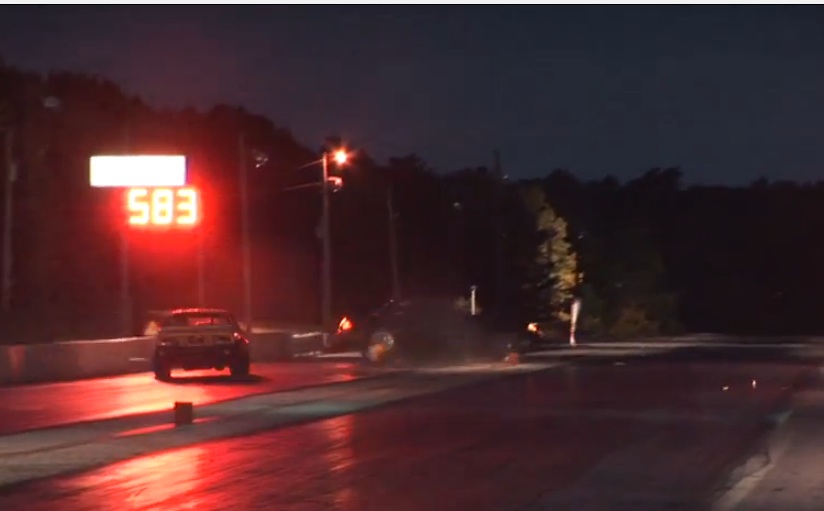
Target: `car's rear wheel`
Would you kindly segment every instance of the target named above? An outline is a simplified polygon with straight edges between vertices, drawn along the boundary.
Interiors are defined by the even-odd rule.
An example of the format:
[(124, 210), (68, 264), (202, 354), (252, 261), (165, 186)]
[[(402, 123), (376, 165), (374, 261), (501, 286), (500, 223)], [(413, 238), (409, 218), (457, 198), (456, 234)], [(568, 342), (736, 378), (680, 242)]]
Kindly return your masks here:
[(236, 376), (241, 377), (250, 375), (250, 361), (248, 357), (241, 357), (233, 362), (230, 366), (230, 371), (232, 376)]
[(167, 381), (171, 379), (171, 368), (169, 364), (161, 360), (155, 359), (154, 364), (154, 375), (156, 380), (161, 381)]
[(363, 353), (364, 358), (369, 362), (373, 364), (383, 364), (389, 361), (396, 354), (395, 337), (390, 331), (380, 329), (373, 332), (369, 338), (369, 343)]

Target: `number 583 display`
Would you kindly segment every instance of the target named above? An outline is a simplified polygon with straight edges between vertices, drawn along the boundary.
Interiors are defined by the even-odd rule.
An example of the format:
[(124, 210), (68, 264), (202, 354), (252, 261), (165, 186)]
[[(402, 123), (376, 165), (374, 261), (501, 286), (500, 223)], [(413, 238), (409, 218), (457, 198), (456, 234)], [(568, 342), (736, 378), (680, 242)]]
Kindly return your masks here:
[(200, 194), (196, 188), (188, 187), (172, 187), (170, 188), (128, 188), (125, 195), (127, 219), (129, 225), (137, 227), (179, 227), (183, 228), (196, 226), (200, 221)]

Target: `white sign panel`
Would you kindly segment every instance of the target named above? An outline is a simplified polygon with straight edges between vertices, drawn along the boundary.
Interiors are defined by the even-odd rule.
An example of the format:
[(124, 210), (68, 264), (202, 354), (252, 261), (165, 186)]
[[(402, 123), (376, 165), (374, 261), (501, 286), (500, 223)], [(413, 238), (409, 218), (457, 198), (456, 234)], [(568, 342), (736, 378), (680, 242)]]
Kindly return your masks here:
[(183, 186), (187, 184), (187, 168), (186, 157), (181, 155), (107, 155), (105, 156), (92, 156), (90, 160), (90, 183), (91, 187), (110, 188), (141, 187), (168, 187)]

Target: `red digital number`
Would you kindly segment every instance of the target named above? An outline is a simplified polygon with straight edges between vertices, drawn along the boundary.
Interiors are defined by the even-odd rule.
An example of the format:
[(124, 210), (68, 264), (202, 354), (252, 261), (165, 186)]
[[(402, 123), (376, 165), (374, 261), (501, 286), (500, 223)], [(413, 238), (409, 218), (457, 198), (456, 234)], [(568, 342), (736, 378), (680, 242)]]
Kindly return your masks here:
[(200, 221), (199, 194), (197, 189), (185, 187), (187, 188), (134, 188), (128, 189), (126, 197), (126, 206), (128, 218), (128, 224), (134, 226), (178, 226), (185, 227), (197, 225)]

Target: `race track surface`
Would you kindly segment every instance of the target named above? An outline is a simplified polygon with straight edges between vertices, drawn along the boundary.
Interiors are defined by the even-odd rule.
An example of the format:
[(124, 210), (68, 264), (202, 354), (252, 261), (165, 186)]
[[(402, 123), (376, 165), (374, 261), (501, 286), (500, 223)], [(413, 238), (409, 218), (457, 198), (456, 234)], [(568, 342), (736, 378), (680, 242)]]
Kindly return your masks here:
[(98, 510), (222, 510), (226, 509), (299, 511), (332, 509), (369, 511), (465, 510), (614, 509), (623, 510), (706, 509), (704, 500), (737, 459), (744, 455), (783, 405), (808, 366), (777, 360), (708, 360), (683, 351), (643, 358), (577, 360), (542, 372), (505, 378), (415, 399), (397, 405), (231, 439), (217, 440), (133, 459), (78, 475), (42, 480), (7, 489), (0, 496), (0, 509), (87, 511)]
[(7, 387), (0, 387), (0, 434), (9, 434), (32, 429), (134, 414), (154, 412), (172, 408), (175, 401), (185, 401), (202, 404), (305, 386), (351, 380), (375, 374), (350, 361), (319, 361), (264, 364), (253, 364), (250, 378), (238, 379), (228, 377), (228, 371), (174, 371), (172, 382), (157, 382), (151, 373), (142, 373), (123, 376), (68, 382)]

